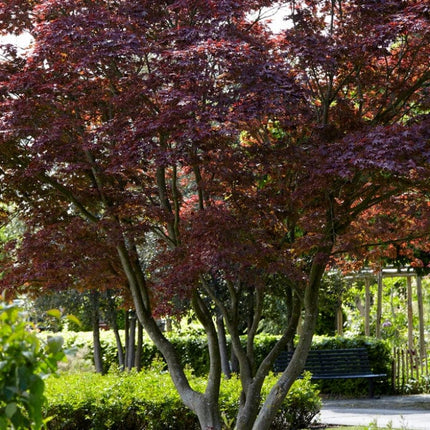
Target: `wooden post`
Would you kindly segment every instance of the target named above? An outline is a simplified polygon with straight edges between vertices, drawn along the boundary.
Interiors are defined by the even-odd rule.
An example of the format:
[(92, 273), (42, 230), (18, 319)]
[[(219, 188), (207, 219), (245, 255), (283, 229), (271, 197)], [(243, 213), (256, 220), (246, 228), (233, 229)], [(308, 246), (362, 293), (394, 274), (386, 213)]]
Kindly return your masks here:
[(381, 328), (382, 310), (382, 306), (383, 286), (382, 271), (380, 271), (378, 275), (378, 280), (377, 301), (376, 322), (375, 332), (375, 336), (379, 339), (381, 336)]
[(425, 330), (424, 312), (423, 307), (423, 300), (422, 287), (421, 276), (417, 276), (416, 280), (417, 290), (418, 313), (419, 315), (419, 352), (420, 362), (422, 363), (425, 361), (426, 357)]
[(397, 389), (396, 379), (397, 381), (397, 348), (394, 347), (393, 350), (392, 370), (391, 377), (391, 381), (392, 389), (395, 393)]
[(336, 311), (336, 332), (338, 336), (343, 336), (343, 313), (341, 304), (340, 304)]
[(410, 276), (408, 276), (407, 279), (407, 305), (408, 327), (408, 347), (409, 351), (413, 351), (414, 350), (413, 327), (413, 312), (412, 299), (413, 301), (412, 292), (412, 280)]
[(370, 301), (371, 303), (370, 296), (370, 280), (367, 276), (365, 279), (365, 325), (364, 329), (365, 333), (365, 336), (370, 336)]

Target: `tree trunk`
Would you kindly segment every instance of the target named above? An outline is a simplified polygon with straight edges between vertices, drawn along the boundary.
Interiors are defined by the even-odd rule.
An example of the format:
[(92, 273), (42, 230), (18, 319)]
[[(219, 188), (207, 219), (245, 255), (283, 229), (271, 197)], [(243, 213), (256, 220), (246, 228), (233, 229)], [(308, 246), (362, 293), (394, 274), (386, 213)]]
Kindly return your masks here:
[(341, 301), (336, 310), (336, 334), (339, 336), (343, 336), (343, 317), (342, 304)]
[(237, 425), (237, 429), (244, 429), (251, 428), (256, 418), (260, 404), (261, 389), (265, 379), (269, 372), (273, 368), (273, 364), (276, 358), (282, 350), (286, 349), (296, 334), (299, 320), (300, 320), (302, 305), (301, 301), (296, 293), (291, 302), (291, 311), (289, 317), (288, 325), (282, 337), (278, 341), (269, 353), (263, 360), (256, 372), (244, 395), (244, 402), (241, 406), (238, 414)]
[(129, 342), (129, 332), (130, 332), (129, 328), (130, 324), (127, 310), (125, 310), (124, 313), (124, 318), (125, 324), (124, 331), (125, 339), (124, 343), (125, 345), (124, 364), (124, 369), (127, 369), (127, 364), (129, 360), (128, 358), (129, 352), (128, 348)]
[(127, 349), (127, 357), (126, 367), (129, 371), (134, 367), (135, 359), (135, 355), (136, 333), (136, 316), (134, 312), (130, 312), (128, 316), (129, 318), (129, 329)]
[(142, 368), (142, 358), (143, 338), (143, 328), (139, 321), (137, 321), (137, 340), (135, 356), (134, 365), (135, 367), (139, 372)]
[(125, 357), (122, 343), (121, 338), (119, 332), (118, 326), (116, 323), (115, 326), (112, 326), (116, 342), (117, 350), (118, 364), (120, 369), (123, 370), (125, 369)]
[(220, 353), (222, 372), (228, 380), (231, 376), (231, 373), (228, 355), (228, 350), (225, 330), (223, 316), (219, 314), (216, 319), (218, 338)]
[(310, 274), (309, 281), (304, 294), (304, 316), (300, 339), (290, 362), (287, 368), (283, 373), (276, 384), (272, 388), (260, 410), (256, 419), (252, 426), (245, 427), (245, 426), (237, 427), (237, 430), (248, 430), (251, 428), (254, 430), (268, 430), (276, 415), (284, 399), (295, 380), (297, 379), (304, 368), (307, 356), (312, 344), (312, 340), (318, 316), (318, 298), (321, 279), (323, 275), (326, 262), (322, 256), (316, 256)]
[(231, 372), (236, 374), (239, 373), (239, 362), (233, 348), (231, 348), (230, 357), (230, 364)]
[(114, 333), (117, 349), (118, 364), (120, 369), (123, 370), (125, 369), (125, 360), (122, 342), (120, 337), (118, 325), (117, 320), (117, 310), (114, 299), (112, 296), (112, 291), (108, 289), (107, 294), (107, 314), (109, 321), (111, 327)]
[(92, 320), (93, 342), (93, 347), (94, 349), (93, 354), (95, 369), (97, 373), (103, 373), (102, 351), (101, 346), (100, 338), (99, 317), (99, 293), (96, 291), (91, 291), (90, 296), (90, 300), (92, 308)]
[(205, 430), (221, 430), (221, 416), (219, 408), (219, 390), (221, 378), (221, 366), (219, 352), (218, 340), (210, 312), (199, 297), (197, 292), (193, 300), (200, 319), (203, 324), (207, 335), (210, 360), (210, 367), (206, 389), (204, 393), (199, 392), (192, 389), (173, 345), (164, 335), (151, 312), (151, 305), (145, 277), (137, 257), (137, 254), (126, 239), (116, 247), (125, 274), (127, 278), (137, 317), (147, 333), (165, 359), (169, 369), (169, 373), (183, 403), (187, 407), (197, 415), (201, 428)]

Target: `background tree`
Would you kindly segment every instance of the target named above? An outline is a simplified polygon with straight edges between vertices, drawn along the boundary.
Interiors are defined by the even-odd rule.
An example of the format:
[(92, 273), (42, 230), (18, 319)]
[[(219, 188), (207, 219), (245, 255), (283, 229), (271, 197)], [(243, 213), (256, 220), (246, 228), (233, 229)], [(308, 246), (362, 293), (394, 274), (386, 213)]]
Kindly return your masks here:
[[(99, 333), (100, 329), (112, 329), (115, 336), (117, 347), (118, 364), (120, 368), (125, 368), (124, 356), (125, 352), (123, 342), (119, 330), (125, 326), (125, 311), (123, 307), (128, 305), (121, 296), (121, 291), (109, 289), (104, 291), (100, 291), (94, 288), (89, 290), (80, 291), (70, 288), (57, 291), (46, 291), (38, 296), (31, 295), (29, 300), (26, 300), (26, 309), (29, 313), (29, 317), (37, 326), (40, 330), (57, 331), (64, 329), (64, 323), (67, 323), (67, 329), (73, 331), (93, 331), (95, 341), (99, 342), (98, 349), (94, 343), (94, 362), (98, 362), (96, 369), (102, 373), (105, 369), (102, 363), (100, 337)], [(80, 324), (69, 321), (47, 316), (46, 312), (52, 309), (58, 309), (64, 314), (74, 315)]]
[[(384, 211), (399, 209), (406, 216), (407, 200), (416, 210), (417, 225), (426, 229), (429, 156), (428, 82), (429, 32), (428, 13), (421, 2), (327, 1), (291, 1), (291, 28), (275, 37), (257, 21), (252, 21), (247, 13), (272, 1), (193, 1), (139, 2), (71, 0), (67, 2), (43, 0), (32, 2), (3, 1), (0, 14), (4, 31), (30, 31), (36, 40), (26, 59), (18, 58), (10, 47), (0, 72), (2, 105), (0, 155), (3, 200), (15, 202), (28, 229), (4, 285), (54, 289), (65, 280), (79, 280), (82, 285), (127, 285), (139, 320), (166, 359), (173, 380), (184, 403), (197, 414), (202, 428), (221, 428), (218, 403), (221, 368), (218, 338), (213, 317), (220, 313), (231, 338), (243, 389), (236, 425), (238, 429), (268, 429), (281, 402), (304, 365), (318, 316), (318, 295), (323, 274), (336, 255), (403, 238), (423, 234), (399, 224), (406, 217), (384, 219)], [(210, 359), (208, 382), (204, 393), (191, 389), (174, 349), (158, 327), (156, 317), (168, 313), (180, 314), (191, 306), (206, 332)], [(264, 295), (270, 295), (273, 277), (282, 277), (291, 315), (280, 340), (257, 369), (252, 343), (264, 311)], [(292, 340), (302, 309), (304, 319), (292, 361), (260, 408), (260, 389), (279, 351)], [(247, 327), (247, 345), (240, 343), (241, 328)], [(152, 259), (143, 256), (156, 237)], [(368, 223), (370, 213), (380, 210), (374, 225)]]

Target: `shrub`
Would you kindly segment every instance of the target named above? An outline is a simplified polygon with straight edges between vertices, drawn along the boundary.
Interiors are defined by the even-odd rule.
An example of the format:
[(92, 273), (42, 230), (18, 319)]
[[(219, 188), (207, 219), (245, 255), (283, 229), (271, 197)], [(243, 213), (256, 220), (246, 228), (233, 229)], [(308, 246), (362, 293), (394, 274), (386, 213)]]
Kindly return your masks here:
[[(388, 343), (384, 340), (361, 336), (350, 338), (336, 336), (336, 337), (315, 336), (312, 349), (332, 349), (355, 348), (366, 348), (368, 352), (369, 360), (372, 371), (377, 374), (387, 374), (386, 379), (375, 380), (375, 394), (390, 393), (392, 388), (390, 384), (392, 368), (391, 367), (392, 357), (391, 350)], [(329, 393), (333, 395), (353, 396), (355, 397), (368, 395), (368, 380), (360, 378), (361, 379), (330, 380), (318, 381), (318, 385), (323, 393)]]
[(314, 417), (319, 413), (321, 406), (321, 400), (319, 396), (319, 390), (315, 390), (315, 385), (311, 383), (311, 374), (305, 371), (303, 378), (296, 381), (291, 388), (286, 398), (283, 403), (283, 407), (277, 416), (273, 427), (280, 430), (295, 430), (309, 427)]
[(65, 362), (59, 363), (58, 370), (61, 372), (75, 373), (80, 372), (95, 372), (95, 367), (93, 363), (93, 360), (89, 359), (89, 349), (86, 345), (81, 348), (77, 349), (72, 349), (68, 350), (67, 356), (67, 360)]
[[(280, 410), (271, 428), (273, 430), (295, 430), (309, 427), (314, 417), (319, 413), (321, 406), (321, 400), (319, 395), (319, 391), (311, 381), (311, 374), (305, 373), (303, 378), (295, 381), (284, 401)], [(233, 376), (230, 380), (224, 380), (221, 389), (220, 399), (222, 412), (224, 420), (228, 423), (232, 423), (238, 411), (241, 388), (240, 380), (237, 376)], [(272, 373), (266, 378), (262, 391), (262, 395), (263, 401), (272, 387), (276, 382), (278, 377)]]
[[(390, 378), (391, 372), (391, 352), (387, 341), (362, 336), (353, 338), (316, 336), (313, 343), (312, 349), (328, 349), (365, 347), (368, 351), (371, 367), (374, 373), (387, 373), (387, 379), (375, 381), (375, 394), (385, 394), (391, 392)], [(208, 374), (209, 362), (206, 337), (191, 334), (179, 335), (171, 334), (169, 337), (176, 349), (184, 367), (192, 369), (195, 375), (202, 376)], [(322, 392), (335, 395), (366, 396), (368, 391), (368, 381), (363, 379), (346, 379), (333, 381), (319, 381), (318, 384)], [(65, 347), (79, 349), (84, 348), (87, 352), (82, 358), (92, 361), (93, 356), (92, 333), (88, 332), (74, 333), (64, 333)], [(114, 369), (118, 367), (116, 360), (116, 345), (113, 332), (107, 331), (101, 331), (102, 346), (105, 369)], [(258, 334), (256, 338), (255, 348), (256, 364), (258, 365), (268, 353), (280, 336), (265, 334)], [(148, 367), (159, 354), (155, 346), (148, 338), (144, 337), (142, 352), (142, 367)], [(78, 360), (74, 360), (74, 366), (79, 366)], [(81, 360), (83, 366), (86, 360)], [(162, 370), (167, 370), (165, 365)]]
[(42, 417), (42, 406), (45, 400), (44, 391), (45, 387), (44, 378), (57, 370), (57, 361), (64, 359), (64, 353), (62, 349), (62, 337), (50, 337), (42, 344), (30, 325), (25, 319), (20, 309), (14, 305), (8, 305), (0, 302), (0, 428), (29, 429), (41, 429), (44, 423)]
[[(209, 357), (207, 347), (207, 340), (205, 336), (197, 335), (193, 333), (183, 333), (180, 335), (173, 333), (168, 335), (170, 340), (177, 351), (183, 366), (193, 369), (193, 373), (199, 376), (206, 375), (209, 370)], [(65, 348), (78, 351), (78, 355), (81, 360), (93, 361), (93, 343), (92, 332), (63, 332), (64, 344)], [(105, 370), (114, 369), (118, 367), (117, 358), (117, 350), (115, 338), (112, 331), (101, 331), (101, 342), (104, 365)], [(259, 364), (274, 345), (279, 336), (264, 334), (259, 334), (256, 338), (255, 351), (256, 359), (256, 363)], [(144, 336), (142, 348), (142, 367), (148, 367), (159, 354), (155, 346), (149, 338)], [(42, 336), (46, 337), (50, 333), (44, 332)], [(84, 367), (88, 367), (87, 364), (82, 361)], [(247, 342), (245, 337), (242, 342)]]
[[(160, 363), (157, 361), (157, 369), (147, 370), (140, 372), (112, 373), (103, 376), (98, 374), (64, 374), (61, 378), (49, 379), (47, 386), (48, 405), (45, 414), (55, 417), (47, 424), (50, 430), (116, 429), (120, 430), (135, 429), (162, 430), (166, 429), (183, 430), (199, 429), (197, 417), (183, 406), (168, 373), (160, 371)], [(296, 381), (282, 408), (273, 429), (297, 429), (306, 427), (319, 410), (320, 404), (318, 393), (307, 378)], [(223, 380), (220, 396), (221, 410), (225, 422), (232, 426), (238, 410), (238, 401), (241, 390), (240, 381), (236, 376), (229, 380)], [(204, 390), (205, 378), (191, 377), (191, 383), (194, 388)], [(263, 394), (264, 397), (277, 378), (273, 375), (269, 375)]]
[(112, 374), (104, 375), (87, 373), (79, 374), (65, 374), (57, 379), (50, 379), (47, 388), (48, 403), (45, 414), (55, 417), (48, 424), (49, 429), (79, 430), (90, 429), (116, 429), (121, 430), (142, 428), (152, 430), (176, 429), (181, 430), (196, 428), (196, 417), (187, 409), (183, 406), (171, 382), (168, 374), (153, 372), (128, 372), (120, 374)]

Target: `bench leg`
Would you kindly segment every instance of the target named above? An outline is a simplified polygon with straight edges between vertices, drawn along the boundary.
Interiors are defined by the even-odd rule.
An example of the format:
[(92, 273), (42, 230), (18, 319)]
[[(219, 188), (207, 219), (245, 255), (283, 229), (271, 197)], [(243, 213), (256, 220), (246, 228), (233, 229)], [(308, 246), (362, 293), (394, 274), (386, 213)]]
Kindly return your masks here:
[(369, 378), (368, 383), (368, 392), (369, 398), (374, 398), (374, 380), (373, 378)]

